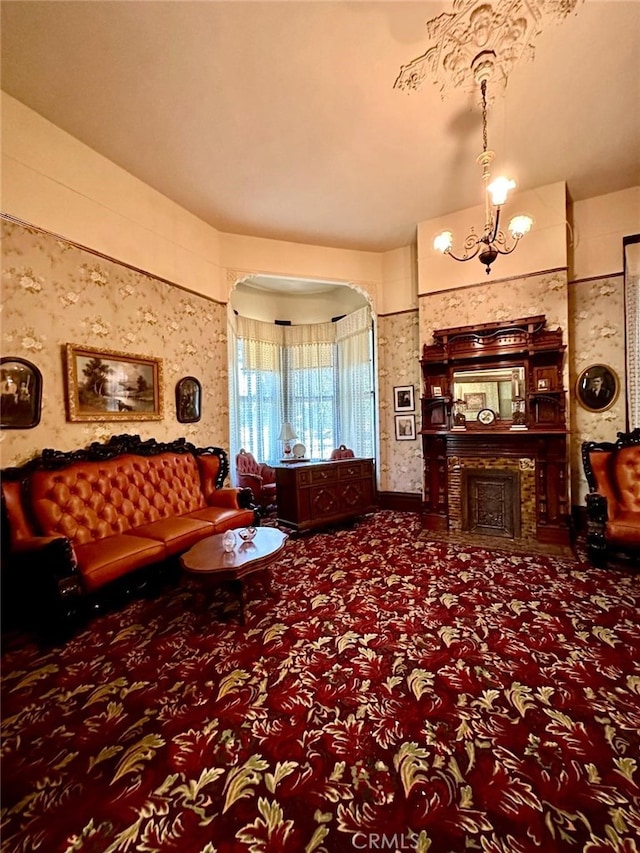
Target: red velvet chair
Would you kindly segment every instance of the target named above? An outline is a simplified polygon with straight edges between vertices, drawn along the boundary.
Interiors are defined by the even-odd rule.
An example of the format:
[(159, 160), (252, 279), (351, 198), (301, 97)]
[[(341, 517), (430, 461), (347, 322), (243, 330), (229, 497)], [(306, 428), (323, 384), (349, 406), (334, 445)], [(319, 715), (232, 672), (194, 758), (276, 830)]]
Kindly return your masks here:
[(251, 453), (241, 449), (236, 457), (236, 472), (237, 486), (244, 488), (250, 488), (253, 494), (255, 502), (266, 512), (273, 510), (276, 504), (276, 491), (275, 472), (273, 468), (266, 464), (257, 462)]
[(331, 461), (336, 460), (354, 458), (354, 454), (353, 450), (349, 449), (343, 444), (338, 448), (333, 450), (330, 459)]

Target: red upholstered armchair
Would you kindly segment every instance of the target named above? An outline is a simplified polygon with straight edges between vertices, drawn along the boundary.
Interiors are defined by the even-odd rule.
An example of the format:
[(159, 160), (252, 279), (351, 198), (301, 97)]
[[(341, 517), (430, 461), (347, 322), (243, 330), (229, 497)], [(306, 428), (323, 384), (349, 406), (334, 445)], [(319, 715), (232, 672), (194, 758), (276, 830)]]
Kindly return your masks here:
[(630, 558), (633, 565), (640, 566), (640, 428), (628, 433), (619, 433), (616, 443), (585, 442), (582, 446), (582, 456), (585, 473), (590, 490), (586, 498), (588, 520), (587, 547), (590, 559), (596, 565), (605, 565), (609, 556), (624, 556)]
[(333, 450), (330, 459), (331, 461), (336, 460), (354, 458), (354, 454), (353, 450), (349, 449), (343, 444), (338, 448)]
[(250, 488), (257, 504), (265, 511), (269, 511), (276, 505), (276, 491), (275, 472), (273, 468), (266, 464), (257, 462), (251, 453), (241, 449), (236, 457), (236, 472), (237, 486), (244, 488)]

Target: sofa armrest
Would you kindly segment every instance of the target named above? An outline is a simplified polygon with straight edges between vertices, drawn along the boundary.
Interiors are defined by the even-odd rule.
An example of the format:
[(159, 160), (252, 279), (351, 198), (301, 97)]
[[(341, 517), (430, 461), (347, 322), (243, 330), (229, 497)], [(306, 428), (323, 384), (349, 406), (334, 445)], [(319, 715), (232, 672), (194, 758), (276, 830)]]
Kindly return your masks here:
[(261, 475), (249, 473), (243, 473), (238, 476), (238, 480), (241, 488), (250, 488), (255, 494), (259, 494), (262, 488), (263, 478)]
[(59, 535), (53, 536), (31, 536), (20, 539), (16, 542), (12, 550), (12, 555), (20, 555), (26, 552), (33, 554), (45, 548), (52, 543), (60, 540), (64, 540), (68, 541), (65, 536)]
[(253, 496), (251, 490), (247, 488), (240, 488), (228, 487), (214, 490), (208, 497), (207, 501), (208, 505), (213, 506), (236, 509), (244, 509), (251, 508), (253, 501)]
[(36, 630), (44, 636), (59, 636), (75, 625), (84, 612), (85, 593), (72, 543), (66, 536), (34, 536), (20, 540), (10, 554), (6, 570), (11, 575), (10, 585), (16, 600), (15, 604), (33, 624)]

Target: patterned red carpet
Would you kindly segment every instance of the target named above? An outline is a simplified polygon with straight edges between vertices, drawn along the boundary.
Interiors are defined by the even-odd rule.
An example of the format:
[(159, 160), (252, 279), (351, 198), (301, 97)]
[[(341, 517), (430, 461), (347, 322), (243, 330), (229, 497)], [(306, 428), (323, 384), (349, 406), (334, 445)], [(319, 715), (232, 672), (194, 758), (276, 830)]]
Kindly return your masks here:
[(432, 853), (516, 853), (566, 851), (634, 853), (640, 846), (640, 583), (629, 573), (597, 570), (579, 561), (465, 549), (423, 538), (416, 515), (384, 512), (365, 518), (357, 527), (288, 542), (283, 561), (272, 569), (272, 598), (255, 577), (249, 584), (246, 626), (234, 617), (235, 599), (225, 591), (206, 594), (190, 579), (152, 601), (137, 601), (97, 619), (63, 647), (42, 651), (32, 645), (3, 655), (2, 834), (4, 853), (121, 853), (159, 851), (181, 853), (337, 853), (364, 850), (413, 850)]

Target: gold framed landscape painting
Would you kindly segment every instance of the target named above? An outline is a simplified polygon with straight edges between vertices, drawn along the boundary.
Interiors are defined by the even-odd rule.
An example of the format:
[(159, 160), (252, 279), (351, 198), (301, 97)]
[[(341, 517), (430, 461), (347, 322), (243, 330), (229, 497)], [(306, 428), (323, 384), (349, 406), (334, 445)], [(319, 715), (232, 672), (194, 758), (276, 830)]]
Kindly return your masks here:
[(161, 359), (115, 351), (109, 351), (69, 343), (65, 345), (67, 408), (67, 420), (76, 422), (99, 421), (127, 421), (160, 420), (163, 415), (163, 388)]

